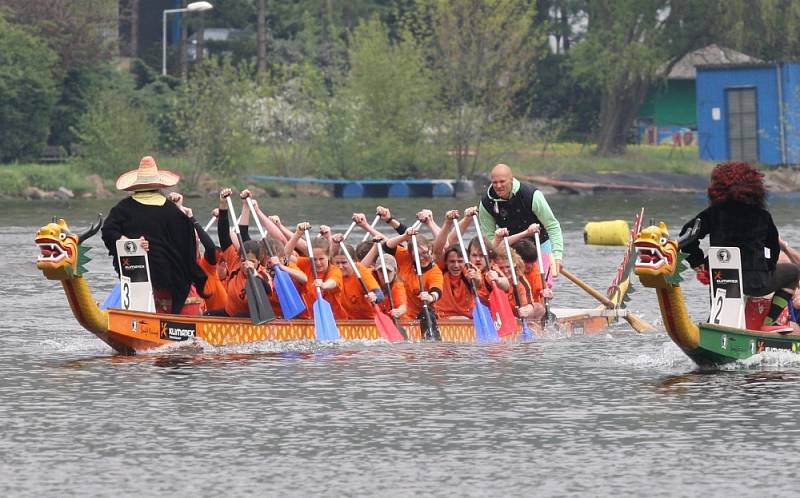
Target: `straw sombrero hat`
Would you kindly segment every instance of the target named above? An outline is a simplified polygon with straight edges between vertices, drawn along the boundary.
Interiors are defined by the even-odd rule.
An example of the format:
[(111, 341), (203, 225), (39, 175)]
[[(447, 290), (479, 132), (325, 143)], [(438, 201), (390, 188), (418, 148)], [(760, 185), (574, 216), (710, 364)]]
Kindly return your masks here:
[(179, 175), (166, 170), (159, 171), (154, 158), (150, 156), (146, 156), (141, 159), (138, 169), (129, 171), (121, 175), (116, 182), (116, 188), (119, 190), (131, 191), (175, 186), (179, 180)]

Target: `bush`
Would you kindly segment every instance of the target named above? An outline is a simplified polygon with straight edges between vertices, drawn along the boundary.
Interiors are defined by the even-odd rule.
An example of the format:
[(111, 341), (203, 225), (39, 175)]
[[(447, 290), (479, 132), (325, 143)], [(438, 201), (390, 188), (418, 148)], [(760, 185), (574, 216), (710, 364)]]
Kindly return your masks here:
[(8, 165), (0, 169), (0, 193), (5, 195), (16, 196), (24, 192), (27, 187), (35, 187), (50, 191), (56, 190), (60, 187), (65, 187), (71, 190), (77, 195), (91, 190), (92, 186), (87, 179), (82, 167), (70, 163), (55, 165), (25, 164)]
[(248, 103), (254, 99), (256, 87), (253, 81), (253, 68), (249, 65), (234, 66), (228, 57), (222, 59), (211, 57), (204, 63), (187, 83), (177, 89), (169, 116), (180, 143), (185, 144), (184, 153), (192, 169), (186, 173), (186, 187), (192, 189), (202, 173), (207, 172), (228, 175), (240, 173), (247, 168), (253, 148), (254, 138), (249, 128)]
[(0, 161), (8, 162), (24, 158), (35, 158), (46, 144), (49, 129), (50, 119), (57, 96), (57, 92), (52, 76), (52, 70), (56, 60), (56, 55), (43, 41), (20, 28), (7, 22), (0, 11), (0, 131)]
[(143, 156), (153, 154), (157, 143), (157, 130), (148, 112), (133, 103), (125, 93), (112, 88), (102, 90), (97, 93), (86, 113), (81, 117), (77, 131), (81, 146), (81, 155), (84, 163), (90, 171), (106, 177), (112, 177), (135, 167)]

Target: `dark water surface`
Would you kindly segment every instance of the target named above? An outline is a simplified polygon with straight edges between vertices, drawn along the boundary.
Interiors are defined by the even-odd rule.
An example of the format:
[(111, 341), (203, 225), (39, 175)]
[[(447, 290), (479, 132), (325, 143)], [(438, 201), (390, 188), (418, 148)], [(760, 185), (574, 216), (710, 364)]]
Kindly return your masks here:
[[(659, 332), (638, 336), (623, 322), (595, 337), (547, 340), (519, 345), (478, 345), (346, 343), (323, 347), (310, 343), (270, 343), (224, 348), (197, 345), (189, 349), (169, 349), (135, 357), (119, 357), (75, 322), (59, 284), (45, 280), (35, 268), (34, 232), (54, 214), (65, 217), (75, 230), (85, 229), (97, 211), (107, 212), (110, 204), (4, 202), (0, 206), (0, 247), (2, 324), (0, 330), (0, 496), (568, 496), (797, 496), (798, 408), (800, 401), (800, 357), (787, 353), (766, 353), (721, 371), (700, 371), (665, 337), (654, 293), (637, 285), (629, 308), (658, 326)], [(646, 206), (646, 218), (665, 219), (673, 228), (704, 206), (704, 199), (694, 196), (640, 197), (607, 194), (581, 197), (549, 196), (566, 234), (568, 268), (597, 288), (606, 288), (620, 257), (621, 248), (586, 247), (581, 240), (586, 221), (632, 218), (639, 206)], [(353, 209), (373, 212), (375, 200), (303, 199), (265, 202), (267, 209), (291, 221), (328, 222), (343, 230)], [(95, 236), (89, 278), (97, 299), (102, 301), (114, 281), (110, 263)], [(784, 238), (800, 245), (794, 200), (773, 201), (771, 209)], [(407, 219), (424, 204), (439, 214), (447, 207), (464, 207), (464, 201), (390, 200), (396, 216)], [(554, 304), (564, 307), (596, 305), (581, 291), (561, 278)], [(707, 291), (692, 279), (684, 284), (691, 311), (698, 320), (705, 312)], [(203, 200), (194, 212), (205, 213), (212, 203)]]

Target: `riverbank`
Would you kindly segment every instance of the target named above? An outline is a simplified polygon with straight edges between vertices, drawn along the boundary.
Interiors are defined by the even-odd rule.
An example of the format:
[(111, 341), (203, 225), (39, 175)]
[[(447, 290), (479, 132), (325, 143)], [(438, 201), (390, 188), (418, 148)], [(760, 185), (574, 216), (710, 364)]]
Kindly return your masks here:
[[(488, 163), (505, 162), (513, 167), (516, 174), (553, 193), (582, 194), (604, 191), (646, 190), (654, 193), (685, 192), (704, 192), (713, 163), (698, 160), (696, 148), (679, 149), (670, 147), (632, 146), (624, 156), (604, 158), (592, 155), (589, 149), (576, 144), (554, 144), (547, 148), (537, 149), (522, 149), (497, 155), (499, 159), (487, 159)], [(0, 198), (37, 200), (42, 199), (105, 199), (119, 196), (114, 187), (115, 177), (105, 177), (95, 174), (88, 174), (76, 159), (66, 163), (52, 164), (25, 164), (0, 166)], [(202, 197), (212, 194), (224, 185), (252, 188), (259, 197), (332, 196), (331, 190), (322, 186), (239, 181), (202, 174), (191, 185), (185, 181), (180, 185), (188, 197)], [(792, 168), (764, 168), (765, 179), (770, 192), (800, 192), (800, 170)], [(481, 192), (488, 181), (487, 171), (474, 177), (475, 192)], [(266, 167), (254, 167), (242, 172), (242, 178), (255, 174), (263, 174)], [(166, 156), (162, 162), (166, 168), (173, 162)]]

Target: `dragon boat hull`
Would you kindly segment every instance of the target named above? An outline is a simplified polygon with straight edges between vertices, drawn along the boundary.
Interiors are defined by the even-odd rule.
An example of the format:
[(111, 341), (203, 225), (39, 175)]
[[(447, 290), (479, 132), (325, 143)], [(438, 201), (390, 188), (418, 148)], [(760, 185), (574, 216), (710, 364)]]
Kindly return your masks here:
[(800, 335), (796, 332), (788, 334), (782, 334), (775, 332), (765, 332), (729, 327), (707, 323), (698, 323), (699, 333), (699, 342), (696, 348), (682, 348), (687, 355), (696, 363), (701, 366), (715, 366), (742, 360), (766, 351), (783, 351), (795, 353), (800, 353)]
[[(191, 340), (200, 340), (213, 346), (237, 345), (265, 341), (311, 341), (316, 339), (313, 320), (276, 320), (256, 326), (247, 318), (177, 315), (115, 309), (100, 309), (85, 277), (88, 248), (81, 243), (99, 230), (102, 219), (98, 217), (98, 223), (81, 235), (72, 233), (64, 219), (56, 219), (38, 230), (35, 241), (41, 251), (36, 265), (47, 279), (61, 282), (72, 312), (79, 324), (119, 353), (132, 354)], [(542, 331), (538, 323), (528, 322), (537, 335), (565, 337), (597, 334), (628, 312), (624, 308), (608, 309), (599, 307), (588, 309), (552, 309), (556, 317), (555, 324)], [(442, 342), (473, 343), (478, 341), (472, 321), (467, 319), (446, 319), (438, 322)], [(342, 340), (379, 340), (380, 336), (373, 320), (341, 320), (336, 323)], [(613, 294), (609, 298), (621, 304), (629, 285), (628, 277), (632, 268), (631, 247), (629, 247), (612, 283)], [(403, 324), (410, 341), (422, 341), (421, 333), (418, 321), (410, 321)], [(519, 330), (504, 337), (503, 342), (517, 342), (525, 339)]]
[[(106, 331), (92, 331), (102, 340), (116, 351), (123, 354), (135, 354), (168, 345), (191, 340), (200, 340), (213, 346), (221, 346), (253, 343), (263, 341), (312, 341), (316, 338), (313, 320), (276, 320), (256, 326), (244, 318), (176, 315), (109, 309), (108, 314), (108, 326)], [(560, 336), (592, 335), (605, 330), (616, 317), (598, 310), (583, 310), (579, 313), (559, 317), (554, 331)], [(442, 342), (455, 343), (474, 343), (479, 341), (471, 320), (440, 320), (439, 327)], [(341, 320), (337, 322), (342, 341), (379, 340), (380, 336), (373, 320)], [(408, 335), (408, 341), (422, 341), (419, 321), (409, 321), (402, 324)], [(502, 338), (503, 342), (520, 342), (524, 340), (520, 330)], [(535, 326), (535, 333), (541, 337), (542, 331)]]

